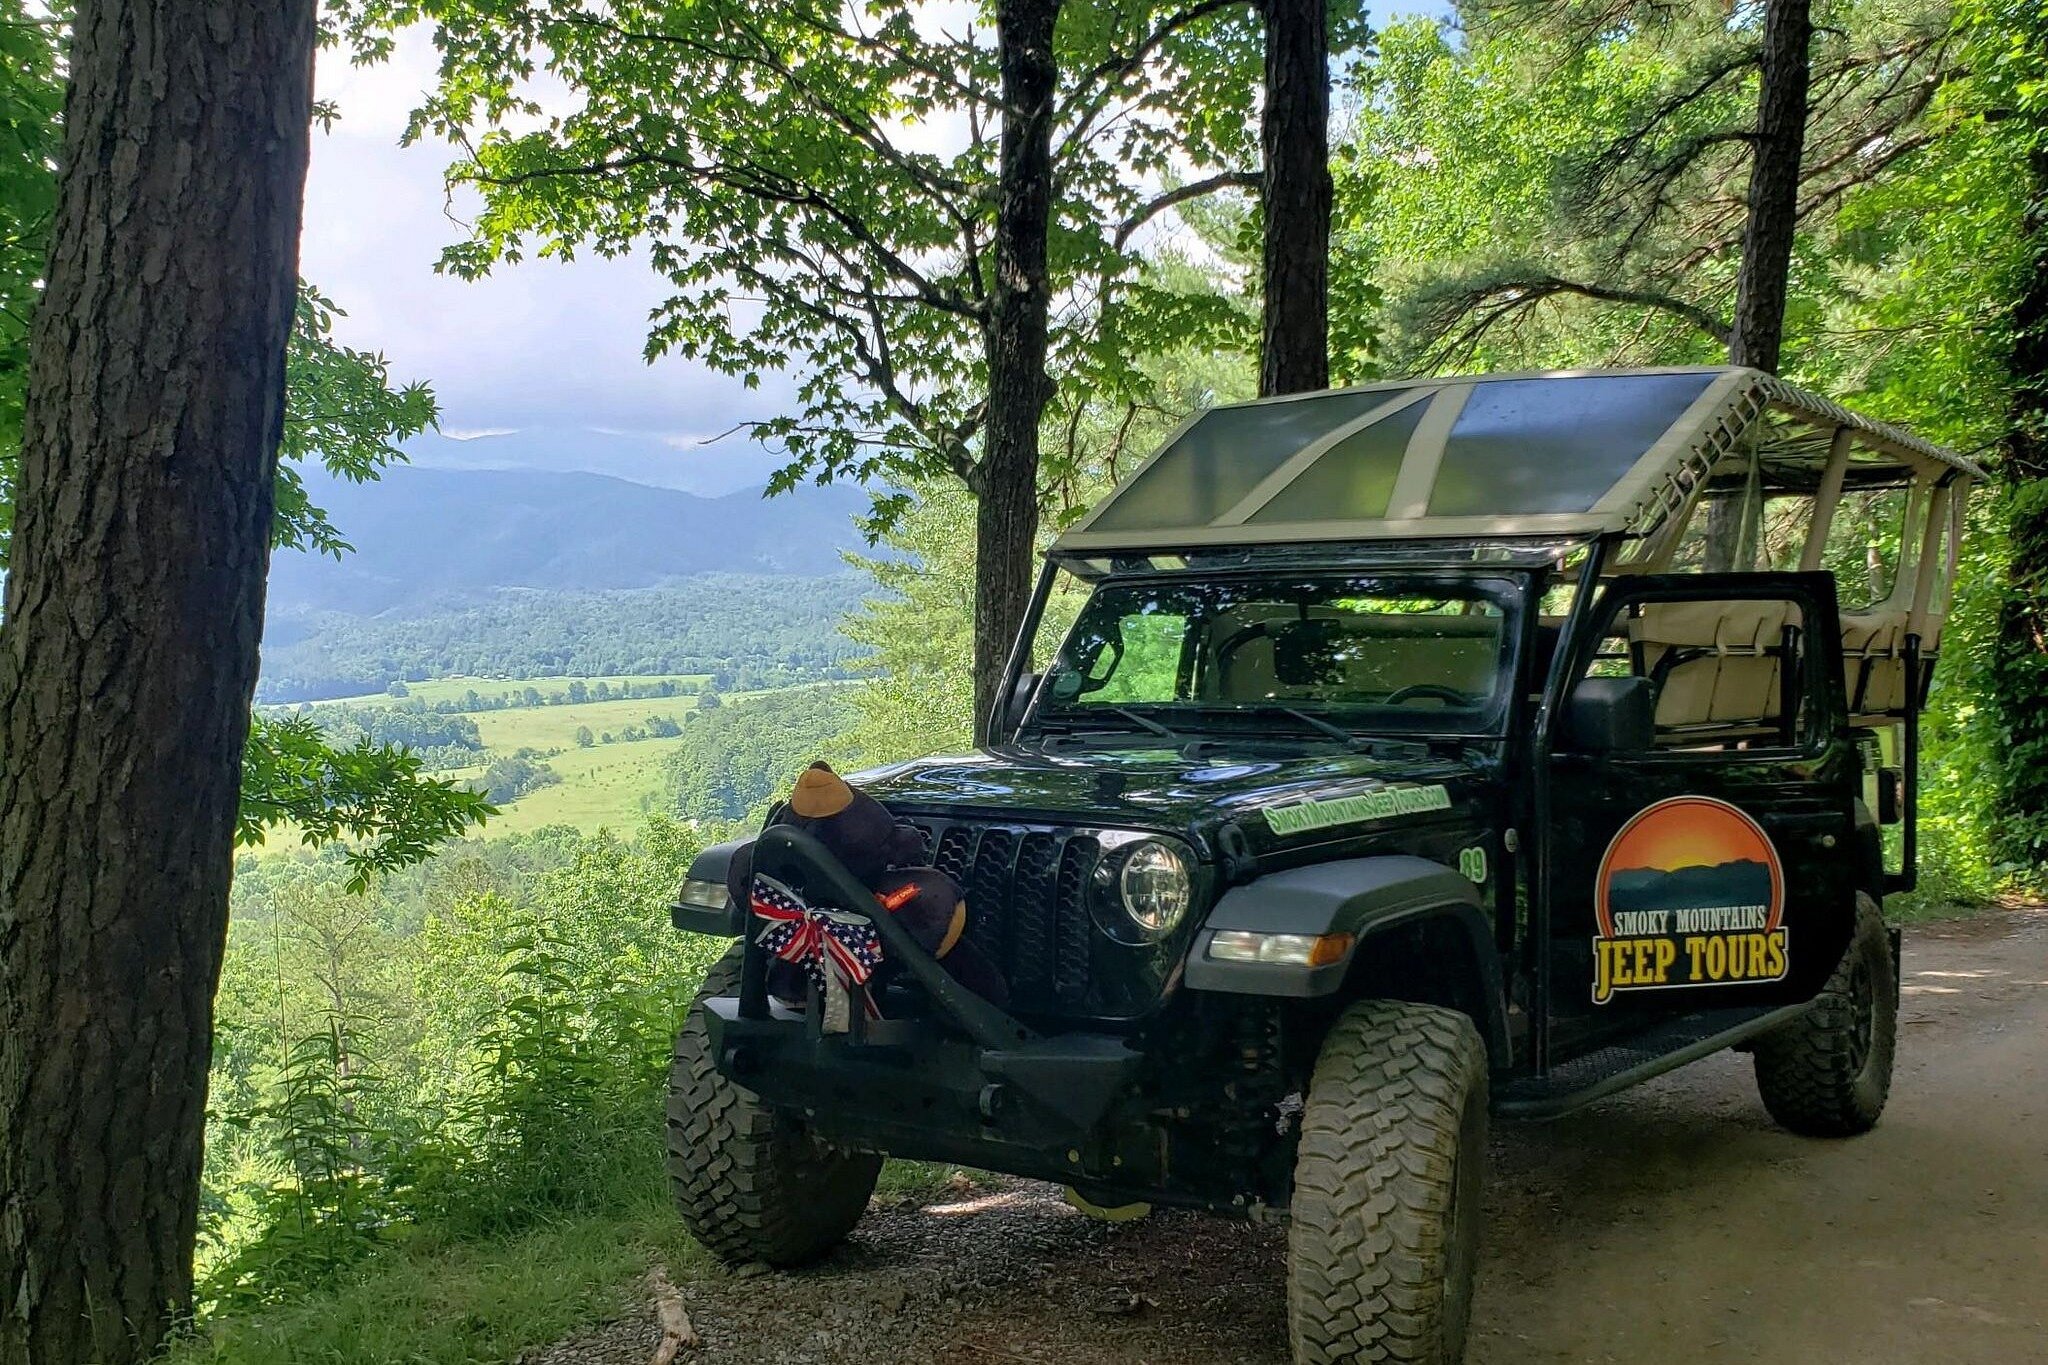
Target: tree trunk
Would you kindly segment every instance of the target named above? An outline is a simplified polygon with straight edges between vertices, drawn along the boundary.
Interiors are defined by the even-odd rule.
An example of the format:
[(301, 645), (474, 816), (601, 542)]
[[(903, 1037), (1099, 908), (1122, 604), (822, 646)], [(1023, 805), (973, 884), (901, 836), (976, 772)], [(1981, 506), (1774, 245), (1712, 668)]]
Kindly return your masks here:
[(256, 669), (309, 128), (315, 8), (311, 0), (83, 0), (76, 12), (57, 214), (43, 298), (34, 321), (16, 525), (0, 659), (0, 1365), (146, 1360), (190, 1300), (214, 994), (222, 958), (240, 768)]
[(1266, 28), (1262, 198), (1265, 231), (1262, 274), (1263, 300), (1260, 394), (1273, 395), (1328, 387), (1328, 271), (1333, 193), (1328, 161), (1328, 16), (1326, 0), (1262, 0)]
[(1053, 41), (1061, 0), (999, 0), (996, 10), (1003, 107), (994, 245), (993, 294), (985, 338), (989, 390), (984, 452), (977, 471), (976, 578), (974, 697), (976, 741), (985, 741), (1007, 655), (1028, 604), (1038, 521), (1037, 484), (1041, 419), (1052, 388), (1046, 369), (1050, 285), (1047, 258), (1053, 175), (1052, 139), (1057, 72)]
[(2035, 144), (2028, 157), (2029, 200), (2023, 226), (2032, 263), (2012, 312), (2011, 413), (1999, 471), (2007, 485), (2001, 495), (2007, 530), (2009, 560), (1989, 678), (1990, 708), (2000, 737), (1994, 851), (1997, 860), (2039, 878), (2048, 868), (2048, 712), (2041, 700), (2048, 692), (2048, 130), (2034, 130)]
[(1748, 196), (1748, 214), (1729, 352), (1731, 362), (1775, 373), (1780, 365), (1790, 262), (1797, 225), (1797, 203), (1807, 119), (1811, 35), (1810, 0), (1767, 0), (1760, 60), (1760, 96)]

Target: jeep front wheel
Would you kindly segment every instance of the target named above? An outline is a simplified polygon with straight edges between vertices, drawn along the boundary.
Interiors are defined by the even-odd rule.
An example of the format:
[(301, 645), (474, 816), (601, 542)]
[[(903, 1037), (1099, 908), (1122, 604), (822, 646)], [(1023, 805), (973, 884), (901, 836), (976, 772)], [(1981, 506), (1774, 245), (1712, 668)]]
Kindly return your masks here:
[(1290, 1210), (1288, 1301), (1291, 1344), (1297, 1365), (1398, 1362), (1402, 1365), (1452, 1365), (1462, 1358), (1476, 1260), (1487, 1130), (1488, 1072), (1485, 1048), (1471, 1020), (1454, 1011), (1395, 1000), (1356, 1003), (1335, 1022), (1322, 1045), (1305, 1105)]
[(1858, 892), (1856, 929), (1847, 951), (1807, 1013), (1759, 1038), (1754, 1045), (1754, 1073), (1763, 1104), (1776, 1122), (1796, 1134), (1820, 1137), (1844, 1137), (1866, 1132), (1876, 1124), (1888, 1099), (1896, 1044), (1899, 983), (1888, 934), (1877, 901)]
[(717, 1071), (700, 1005), (705, 998), (737, 994), (741, 949), (736, 946), (708, 972), (675, 1043), (667, 1097), (668, 1172), (681, 1217), (693, 1236), (716, 1255), (731, 1263), (761, 1262), (790, 1268), (814, 1261), (843, 1240), (862, 1216), (882, 1165), (880, 1156), (840, 1151), (822, 1143), (790, 1119), (777, 1114)]

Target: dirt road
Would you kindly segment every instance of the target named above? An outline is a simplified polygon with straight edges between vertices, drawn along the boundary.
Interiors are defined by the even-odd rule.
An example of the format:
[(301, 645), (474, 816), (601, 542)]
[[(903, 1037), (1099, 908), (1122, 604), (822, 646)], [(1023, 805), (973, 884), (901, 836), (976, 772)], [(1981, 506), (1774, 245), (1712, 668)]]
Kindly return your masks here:
[[(1543, 1362), (1759, 1362), (1962, 1365), (2048, 1362), (2048, 912), (2011, 912), (1912, 930), (1907, 940), (1900, 1066), (1889, 1111), (1874, 1134), (1839, 1144), (1794, 1138), (1773, 1128), (1756, 1100), (1746, 1058), (1724, 1054), (1552, 1125), (1496, 1125), (1485, 1245), (1469, 1357), (1473, 1365)], [(988, 1182), (937, 1203), (876, 1209), (830, 1265), (800, 1276), (720, 1277), (683, 1286), (684, 1300), (705, 1344), (681, 1359), (706, 1362), (936, 1362), (946, 1365), (1286, 1362), (1281, 1232), (1175, 1214), (1111, 1228), (1079, 1218), (1040, 1185)], [(541, 1356), (547, 1363), (645, 1361), (656, 1337), (649, 1318), (638, 1315)]]

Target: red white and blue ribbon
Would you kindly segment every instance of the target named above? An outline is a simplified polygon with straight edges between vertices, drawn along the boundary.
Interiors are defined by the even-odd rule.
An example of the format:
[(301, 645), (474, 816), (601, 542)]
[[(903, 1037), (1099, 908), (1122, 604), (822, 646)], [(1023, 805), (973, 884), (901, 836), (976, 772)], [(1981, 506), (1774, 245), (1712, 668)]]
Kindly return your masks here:
[[(767, 922), (756, 941), (782, 960), (801, 966), (822, 995), (826, 990), (828, 969), (847, 990), (864, 986), (883, 958), (880, 936), (871, 923), (862, 917), (811, 907), (786, 885), (757, 873), (751, 887), (752, 914)], [(873, 1001), (866, 1002), (871, 1015), (874, 1011)]]

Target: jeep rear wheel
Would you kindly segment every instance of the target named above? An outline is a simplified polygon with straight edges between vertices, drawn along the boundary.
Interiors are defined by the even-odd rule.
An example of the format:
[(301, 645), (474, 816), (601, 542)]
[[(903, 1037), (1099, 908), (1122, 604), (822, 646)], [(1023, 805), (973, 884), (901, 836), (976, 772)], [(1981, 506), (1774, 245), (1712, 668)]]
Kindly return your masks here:
[(704, 998), (737, 994), (741, 949), (736, 946), (708, 972), (675, 1043), (667, 1100), (668, 1169), (675, 1200), (688, 1230), (713, 1253), (733, 1264), (757, 1261), (790, 1268), (815, 1260), (843, 1240), (863, 1214), (881, 1167), (880, 1156), (840, 1151), (826, 1145), (718, 1073), (700, 1006)]
[(1291, 1345), (1297, 1365), (1399, 1362), (1403, 1365), (1452, 1365), (1462, 1358), (1476, 1259), (1487, 1132), (1488, 1072), (1484, 1046), (1471, 1020), (1455, 1011), (1405, 1002), (1369, 1001), (1352, 1006), (1334, 1024), (1322, 1045), (1304, 1110), (1291, 1205), (1288, 1292)]
[(1876, 900), (1859, 892), (1855, 932), (1842, 960), (1806, 1014), (1758, 1039), (1754, 1047), (1754, 1070), (1760, 1095), (1771, 1116), (1784, 1128), (1806, 1136), (1839, 1137), (1864, 1133), (1876, 1124), (1888, 1100), (1895, 1050), (1900, 986), (1887, 932)]

